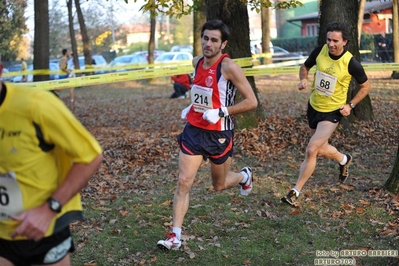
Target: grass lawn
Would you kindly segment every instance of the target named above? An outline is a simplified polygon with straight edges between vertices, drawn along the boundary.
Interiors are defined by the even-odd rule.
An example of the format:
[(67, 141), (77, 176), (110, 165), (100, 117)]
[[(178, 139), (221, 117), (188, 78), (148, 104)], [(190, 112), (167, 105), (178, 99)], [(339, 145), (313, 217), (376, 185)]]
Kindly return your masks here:
[[(104, 150), (104, 161), (99, 170), (82, 193), (86, 219), (71, 225), (77, 251), (71, 255), (73, 265), (259, 265), (321, 265), (323, 258), (339, 258), (342, 266), (355, 261), (356, 265), (398, 265), (399, 229), (398, 206), (391, 203), (393, 196), (382, 188), (392, 170), (398, 146), (399, 89), (396, 81), (388, 78), (390, 73), (370, 72), (373, 89), (371, 95), (375, 120), (352, 123), (349, 132), (340, 126), (330, 142), (341, 151), (351, 153), (355, 159), (350, 169), (350, 177), (345, 185), (338, 184), (338, 164), (320, 157), (315, 172), (301, 193), (299, 208), (292, 208), (281, 203), (280, 199), (295, 183), (309, 137), (305, 114), (309, 92), (296, 91), (297, 75), (255, 77), (260, 100), (267, 117), (256, 129), (236, 130), (236, 146), (231, 170), (238, 171), (248, 164), (254, 171), (255, 182), (253, 192), (247, 197), (239, 196), (239, 187), (221, 192), (212, 191), (209, 162), (203, 162), (190, 195), (190, 207), (184, 221), (182, 250), (165, 252), (158, 249), (156, 244), (172, 226), (172, 201), (177, 179), (177, 159), (179, 150), (176, 139), (186, 123), (180, 117), (180, 111), (190, 104), (190, 99), (168, 99), (173, 89), (168, 78), (150, 81), (130, 82), (75, 89), (77, 104), (70, 108), (100, 142)], [(371, 256), (374, 250), (394, 250), (394, 256)], [(68, 91), (64, 89), (59, 96), (69, 105)]]

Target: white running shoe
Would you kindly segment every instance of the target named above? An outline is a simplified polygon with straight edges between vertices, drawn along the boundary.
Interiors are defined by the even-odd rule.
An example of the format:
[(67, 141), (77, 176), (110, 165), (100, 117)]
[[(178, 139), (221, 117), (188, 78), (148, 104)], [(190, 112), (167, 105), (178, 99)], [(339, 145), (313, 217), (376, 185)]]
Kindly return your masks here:
[(181, 246), (182, 242), (177, 238), (175, 233), (172, 232), (172, 233), (166, 235), (167, 239), (165, 240), (159, 240), (157, 243), (157, 245), (160, 249), (168, 251), (171, 250), (178, 250)]
[(246, 196), (251, 192), (253, 185), (252, 173), (252, 169), (249, 167), (245, 167), (241, 169), (241, 174), (242, 172), (244, 176), (247, 175), (248, 177), (246, 183), (240, 183), (241, 187), (240, 188), (240, 194), (244, 196)]

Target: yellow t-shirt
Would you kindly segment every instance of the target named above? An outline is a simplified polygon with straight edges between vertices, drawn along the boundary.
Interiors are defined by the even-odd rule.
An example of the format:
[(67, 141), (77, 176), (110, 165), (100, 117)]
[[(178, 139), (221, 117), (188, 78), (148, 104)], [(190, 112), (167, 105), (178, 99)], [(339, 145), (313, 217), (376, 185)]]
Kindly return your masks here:
[(68, 60), (67, 56), (63, 56), (60, 60), (59, 63), (59, 67), (61, 71), (67, 73), (68, 64)]
[(24, 61), (22, 61), (21, 66), (21, 70), (23, 71), (27, 70), (27, 63)]
[(348, 65), (353, 55), (347, 50), (344, 55), (337, 60), (330, 58), (329, 53), (328, 46), (324, 45), (316, 59), (316, 71), (314, 75), (314, 79), (311, 91), (310, 102), (311, 106), (316, 110), (320, 112), (330, 112), (338, 109), (346, 103), (347, 93), (350, 83), (352, 77), (348, 70)]
[[(102, 152), (100, 145), (94, 138), (81, 124), (68, 109), (55, 95), (48, 91), (34, 90), (16, 84), (6, 83), (6, 96), (0, 107), (0, 238), (8, 239), (21, 222), (10, 220), (10, 215), (16, 215), (25, 210), (40, 206), (47, 200), (62, 182), (72, 166), (72, 162), (81, 163), (89, 163)], [(71, 221), (82, 218), (82, 209), (79, 192), (72, 199), (63, 206), (62, 212), (53, 219), (45, 236), (49, 236), (68, 225)], [(22, 236), (16, 239), (24, 239)]]

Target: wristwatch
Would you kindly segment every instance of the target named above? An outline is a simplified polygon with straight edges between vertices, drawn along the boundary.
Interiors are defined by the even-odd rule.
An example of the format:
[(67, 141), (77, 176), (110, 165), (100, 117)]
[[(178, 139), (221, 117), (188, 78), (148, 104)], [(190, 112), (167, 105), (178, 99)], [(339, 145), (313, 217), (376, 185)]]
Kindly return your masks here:
[(61, 203), (57, 200), (53, 198), (49, 198), (47, 201), (48, 204), (50, 209), (55, 212), (60, 214), (62, 207)]
[(350, 102), (349, 104), (352, 109), (354, 109), (356, 105), (354, 103)]
[(219, 108), (219, 117), (223, 118), (224, 116), (225, 118), (225, 115), (222, 109), (223, 108)]

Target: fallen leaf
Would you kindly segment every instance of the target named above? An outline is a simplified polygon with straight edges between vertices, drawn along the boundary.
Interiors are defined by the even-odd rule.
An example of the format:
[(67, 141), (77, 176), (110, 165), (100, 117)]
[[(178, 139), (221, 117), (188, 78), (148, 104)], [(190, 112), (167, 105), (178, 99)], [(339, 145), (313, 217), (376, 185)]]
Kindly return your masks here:
[(291, 210), (290, 215), (295, 215), (300, 214), (300, 211), (297, 209), (296, 209), (292, 211)]
[(344, 189), (348, 191), (353, 191), (355, 187), (353, 186), (341, 184), (339, 186)]

